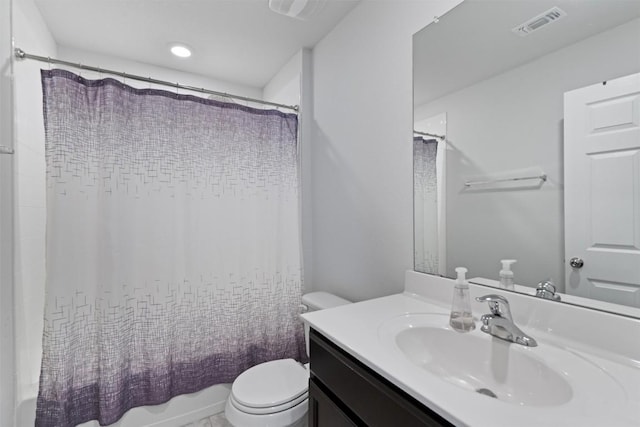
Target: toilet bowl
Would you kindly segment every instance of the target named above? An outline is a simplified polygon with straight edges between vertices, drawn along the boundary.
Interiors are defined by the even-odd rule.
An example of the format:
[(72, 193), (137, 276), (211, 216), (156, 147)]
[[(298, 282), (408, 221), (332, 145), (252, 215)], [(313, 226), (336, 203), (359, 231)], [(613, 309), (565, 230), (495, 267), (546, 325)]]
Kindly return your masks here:
[[(292, 359), (281, 359), (258, 364), (240, 374), (232, 384), (231, 391), (225, 407), (225, 417), (234, 427), (302, 427), (307, 425), (308, 394), (309, 368)], [(313, 292), (303, 296), (302, 301), (308, 311), (312, 311), (334, 307), (350, 303), (348, 301), (326, 292)], [(308, 352), (308, 326), (305, 324), (305, 336)]]
[(244, 372), (234, 381), (231, 392), (225, 407), (225, 416), (230, 423), (239, 427), (303, 426), (308, 404), (308, 386), (309, 372), (305, 367), (292, 359), (282, 359), (263, 363), (255, 366)]

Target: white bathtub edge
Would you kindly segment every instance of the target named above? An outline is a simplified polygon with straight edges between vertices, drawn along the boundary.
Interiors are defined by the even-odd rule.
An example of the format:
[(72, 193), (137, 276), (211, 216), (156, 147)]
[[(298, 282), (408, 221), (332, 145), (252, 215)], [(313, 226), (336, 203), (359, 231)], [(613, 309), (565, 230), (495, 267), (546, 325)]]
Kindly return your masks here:
[[(114, 427), (179, 427), (219, 413), (224, 411), (225, 404), (232, 384), (219, 384), (195, 393), (175, 397), (168, 402), (160, 405), (139, 407), (131, 409), (117, 422), (110, 426)], [(16, 427), (32, 427), (35, 422), (36, 396), (24, 400), (17, 405), (16, 414)], [(78, 427), (99, 427), (96, 420), (79, 425)]]

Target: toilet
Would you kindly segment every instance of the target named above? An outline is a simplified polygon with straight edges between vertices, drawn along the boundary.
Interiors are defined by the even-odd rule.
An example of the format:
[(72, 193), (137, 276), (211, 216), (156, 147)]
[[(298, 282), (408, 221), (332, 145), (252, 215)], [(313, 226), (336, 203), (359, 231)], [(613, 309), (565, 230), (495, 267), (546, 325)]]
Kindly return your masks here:
[[(240, 374), (232, 384), (231, 391), (225, 407), (225, 417), (234, 427), (302, 427), (307, 425), (308, 393), (309, 369), (308, 365), (303, 365), (292, 359), (281, 359), (258, 364)], [(330, 308), (351, 303), (334, 295), (324, 292), (314, 292), (303, 295), (302, 302), (305, 307), (305, 312)], [(308, 325), (305, 324), (305, 335), (307, 354), (309, 349)]]

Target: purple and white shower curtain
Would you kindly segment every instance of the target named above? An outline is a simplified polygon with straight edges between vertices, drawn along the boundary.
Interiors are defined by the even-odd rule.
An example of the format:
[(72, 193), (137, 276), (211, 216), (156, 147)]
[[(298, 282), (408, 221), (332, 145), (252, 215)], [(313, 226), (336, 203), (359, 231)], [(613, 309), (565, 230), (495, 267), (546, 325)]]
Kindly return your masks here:
[(305, 358), (303, 328), (298, 317), (301, 294), (301, 275), (298, 207), (297, 116), (273, 110), (267, 111), (153, 89), (136, 89), (112, 79), (88, 80), (65, 70), (42, 71), (47, 161), (47, 277), (43, 355), (36, 426), (72, 426), (94, 419), (105, 425), (115, 422), (131, 407), (162, 403), (177, 395), (194, 392), (214, 384), (231, 382), (240, 372), (257, 363), (278, 358)]
[(438, 142), (434, 139), (428, 139), (418, 136), (414, 136), (413, 146), (414, 160), (414, 267), (416, 271), (435, 274), (439, 274), (438, 237), (438, 216), (437, 179), (437, 152)]

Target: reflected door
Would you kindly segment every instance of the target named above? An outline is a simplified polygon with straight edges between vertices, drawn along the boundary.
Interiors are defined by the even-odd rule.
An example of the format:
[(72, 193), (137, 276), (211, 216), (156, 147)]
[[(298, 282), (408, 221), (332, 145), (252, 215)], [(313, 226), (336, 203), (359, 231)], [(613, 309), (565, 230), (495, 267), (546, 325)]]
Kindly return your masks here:
[(640, 308), (640, 73), (564, 93), (564, 106), (565, 228), (566, 293)]

